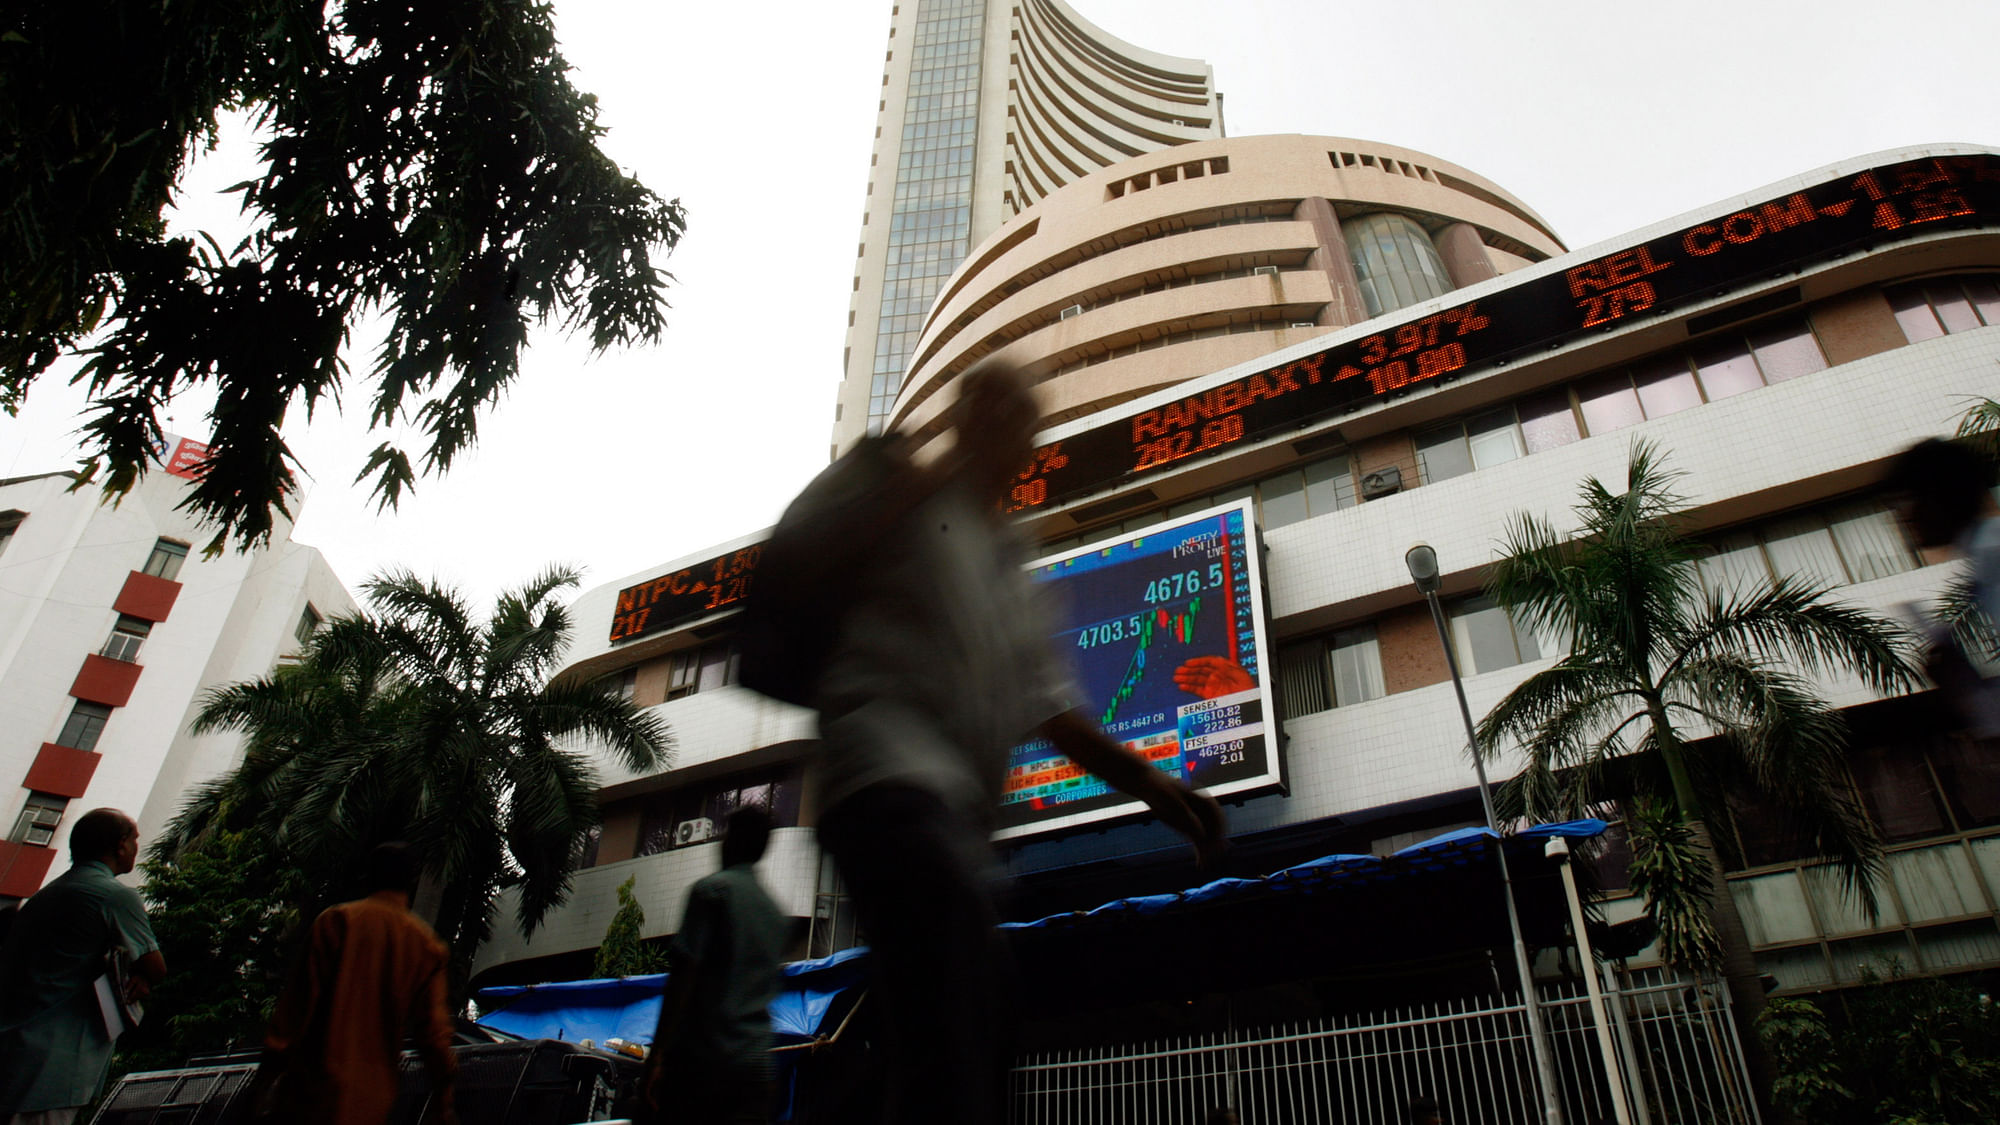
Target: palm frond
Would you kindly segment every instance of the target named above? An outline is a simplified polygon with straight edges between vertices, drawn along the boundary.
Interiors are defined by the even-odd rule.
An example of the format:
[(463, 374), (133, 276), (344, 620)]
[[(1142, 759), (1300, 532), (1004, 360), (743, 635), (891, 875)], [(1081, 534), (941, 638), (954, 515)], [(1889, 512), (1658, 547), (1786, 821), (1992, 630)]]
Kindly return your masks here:
[(1898, 624), (1855, 606), (1827, 600), (1828, 588), (1787, 575), (1764, 589), (1711, 595), (1675, 626), (1672, 638), (1679, 653), (1662, 674), (1663, 681), (1676, 675), (1679, 666), (1720, 653), (1752, 652), (1770, 661), (1793, 663), (1809, 674), (1828, 675), (1851, 671), (1878, 694), (1894, 694), (1916, 689), (1922, 682), (1915, 654), (1915, 638)]

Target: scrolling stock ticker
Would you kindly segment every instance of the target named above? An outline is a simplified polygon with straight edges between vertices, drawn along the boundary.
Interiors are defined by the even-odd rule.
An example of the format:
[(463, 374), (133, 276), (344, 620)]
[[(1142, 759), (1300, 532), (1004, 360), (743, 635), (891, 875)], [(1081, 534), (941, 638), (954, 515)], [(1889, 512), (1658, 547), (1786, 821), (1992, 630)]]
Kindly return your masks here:
[[(1453, 378), (1593, 332), (1767, 280), (1776, 274), (1863, 247), (1888, 244), (1954, 226), (1987, 224), (2000, 214), (2000, 155), (1943, 156), (1887, 165), (1823, 181), (1468, 302), (1464, 302), (1156, 407), (1124, 416), (1041, 447), (1015, 484), (1006, 509), (1017, 513), (1047, 508), (1147, 474), (1337, 418), (1376, 400)], [(755, 561), (754, 546), (621, 590), (609, 638), (615, 642), (658, 632), (725, 608), (740, 597)]]

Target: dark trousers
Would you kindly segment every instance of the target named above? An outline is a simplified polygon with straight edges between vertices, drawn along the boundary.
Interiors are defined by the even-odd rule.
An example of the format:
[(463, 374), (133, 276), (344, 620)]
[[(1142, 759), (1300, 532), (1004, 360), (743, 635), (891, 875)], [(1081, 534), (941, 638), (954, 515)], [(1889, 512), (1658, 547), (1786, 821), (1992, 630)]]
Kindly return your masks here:
[(870, 1004), (878, 1004), (887, 1042), (889, 1100), (879, 1119), (891, 1125), (987, 1125), (1004, 1119), (1009, 1049), (1013, 1041), (1012, 966), (995, 928), (999, 919), (984, 875), (990, 851), (984, 832), (954, 814), (934, 795), (913, 787), (883, 786), (850, 797), (823, 817), (817, 834), (822, 847), (832, 855), (853, 900), (871, 952)]

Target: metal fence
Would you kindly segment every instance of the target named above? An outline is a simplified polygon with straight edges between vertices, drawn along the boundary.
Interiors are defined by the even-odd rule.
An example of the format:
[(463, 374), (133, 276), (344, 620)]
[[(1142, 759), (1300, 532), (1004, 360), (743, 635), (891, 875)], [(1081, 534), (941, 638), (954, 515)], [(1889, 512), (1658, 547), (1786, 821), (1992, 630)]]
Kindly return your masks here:
[[(1451, 1125), (1538, 1125), (1542, 1117), (1523, 1006), (1486, 998), (1255, 1029), (1023, 1058), (1013, 1073), (1012, 1120), (1020, 1125), (1201, 1125), (1214, 1107), (1234, 1107), (1244, 1125), (1303, 1125), (1308, 1122), (1401, 1123), (1416, 1098), (1434, 1099)], [(1657, 975), (1606, 984), (1612, 1034), (1627, 1089), (1641, 1093), (1623, 1118), (1638, 1125), (1758, 1125), (1724, 990), (1716, 985), (1692, 985)], [(1588, 999), (1580, 984), (1542, 989), (1542, 1013), (1556, 1058), (1566, 1119), (1572, 1125), (1620, 1120), (1612, 1105)]]

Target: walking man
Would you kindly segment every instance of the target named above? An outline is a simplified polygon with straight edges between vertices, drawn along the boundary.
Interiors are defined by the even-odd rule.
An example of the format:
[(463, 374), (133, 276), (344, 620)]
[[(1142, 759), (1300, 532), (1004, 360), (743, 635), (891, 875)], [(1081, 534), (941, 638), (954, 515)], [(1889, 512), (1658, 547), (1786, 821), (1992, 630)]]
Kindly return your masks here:
[(455, 1125), (452, 1022), (446, 1006), (448, 952), (431, 928), (408, 910), (419, 871), (405, 844), (379, 844), (366, 859), (367, 897), (326, 909), (313, 923), (303, 960), (280, 998), (266, 1037), (264, 1059), (254, 1083), (252, 1101), (264, 1119), (289, 1125), (379, 1125), (387, 1120), (397, 1100), (400, 1055), (404, 1037), (411, 1034), (432, 1082), (433, 1122)]
[(697, 882), (690, 890), (680, 929), (673, 943), (672, 962), (646, 1076), (646, 1099), (662, 1121), (698, 1125), (756, 1125), (768, 1121), (773, 1107), (772, 1031), (768, 1008), (778, 992), (779, 970), (790, 930), (786, 919), (756, 878), (754, 866), (766, 849), (773, 822), (763, 808), (747, 805), (730, 813), (721, 846), (722, 870)]
[(1011, 1011), (1009, 975), (988, 880), (992, 860), (989, 839), (1011, 747), (1037, 732), (1080, 766), (1150, 806), (1155, 815), (1193, 840), (1204, 860), (1220, 849), (1225, 831), (1219, 806), (1106, 738), (1077, 707), (1085, 702), (1054, 657), (1051, 628), (1025, 572), (1027, 548), (998, 507), (1030, 453), (1038, 411), (1020, 373), (990, 361), (963, 376), (952, 414), (955, 448), (937, 462), (920, 466), (897, 444), (884, 454), (895, 461), (859, 523), (874, 532), (864, 564), (833, 576), (846, 603), (813, 693), (821, 736), (819, 837), (850, 891), (874, 958), (872, 994), (887, 1022), (891, 1099), (886, 1121), (981, 1125), (1002, 1115)]
[(0, 1121), (14, 1125), (67, 1125), (102, 1090), (114, 1043), (98, 1000), (96, 980), (107, 972), (107, 958), (115, 954), (131, 961), (125, 999), (141, 1001), (165, 975), (166, 967), (138, 892), (116, 880), (134, 869), (140, 841), (136, 822), (119, 810), (100, 807), (80, 817), (70, 831), (71, 868), (21, 906), (0, 956)]

